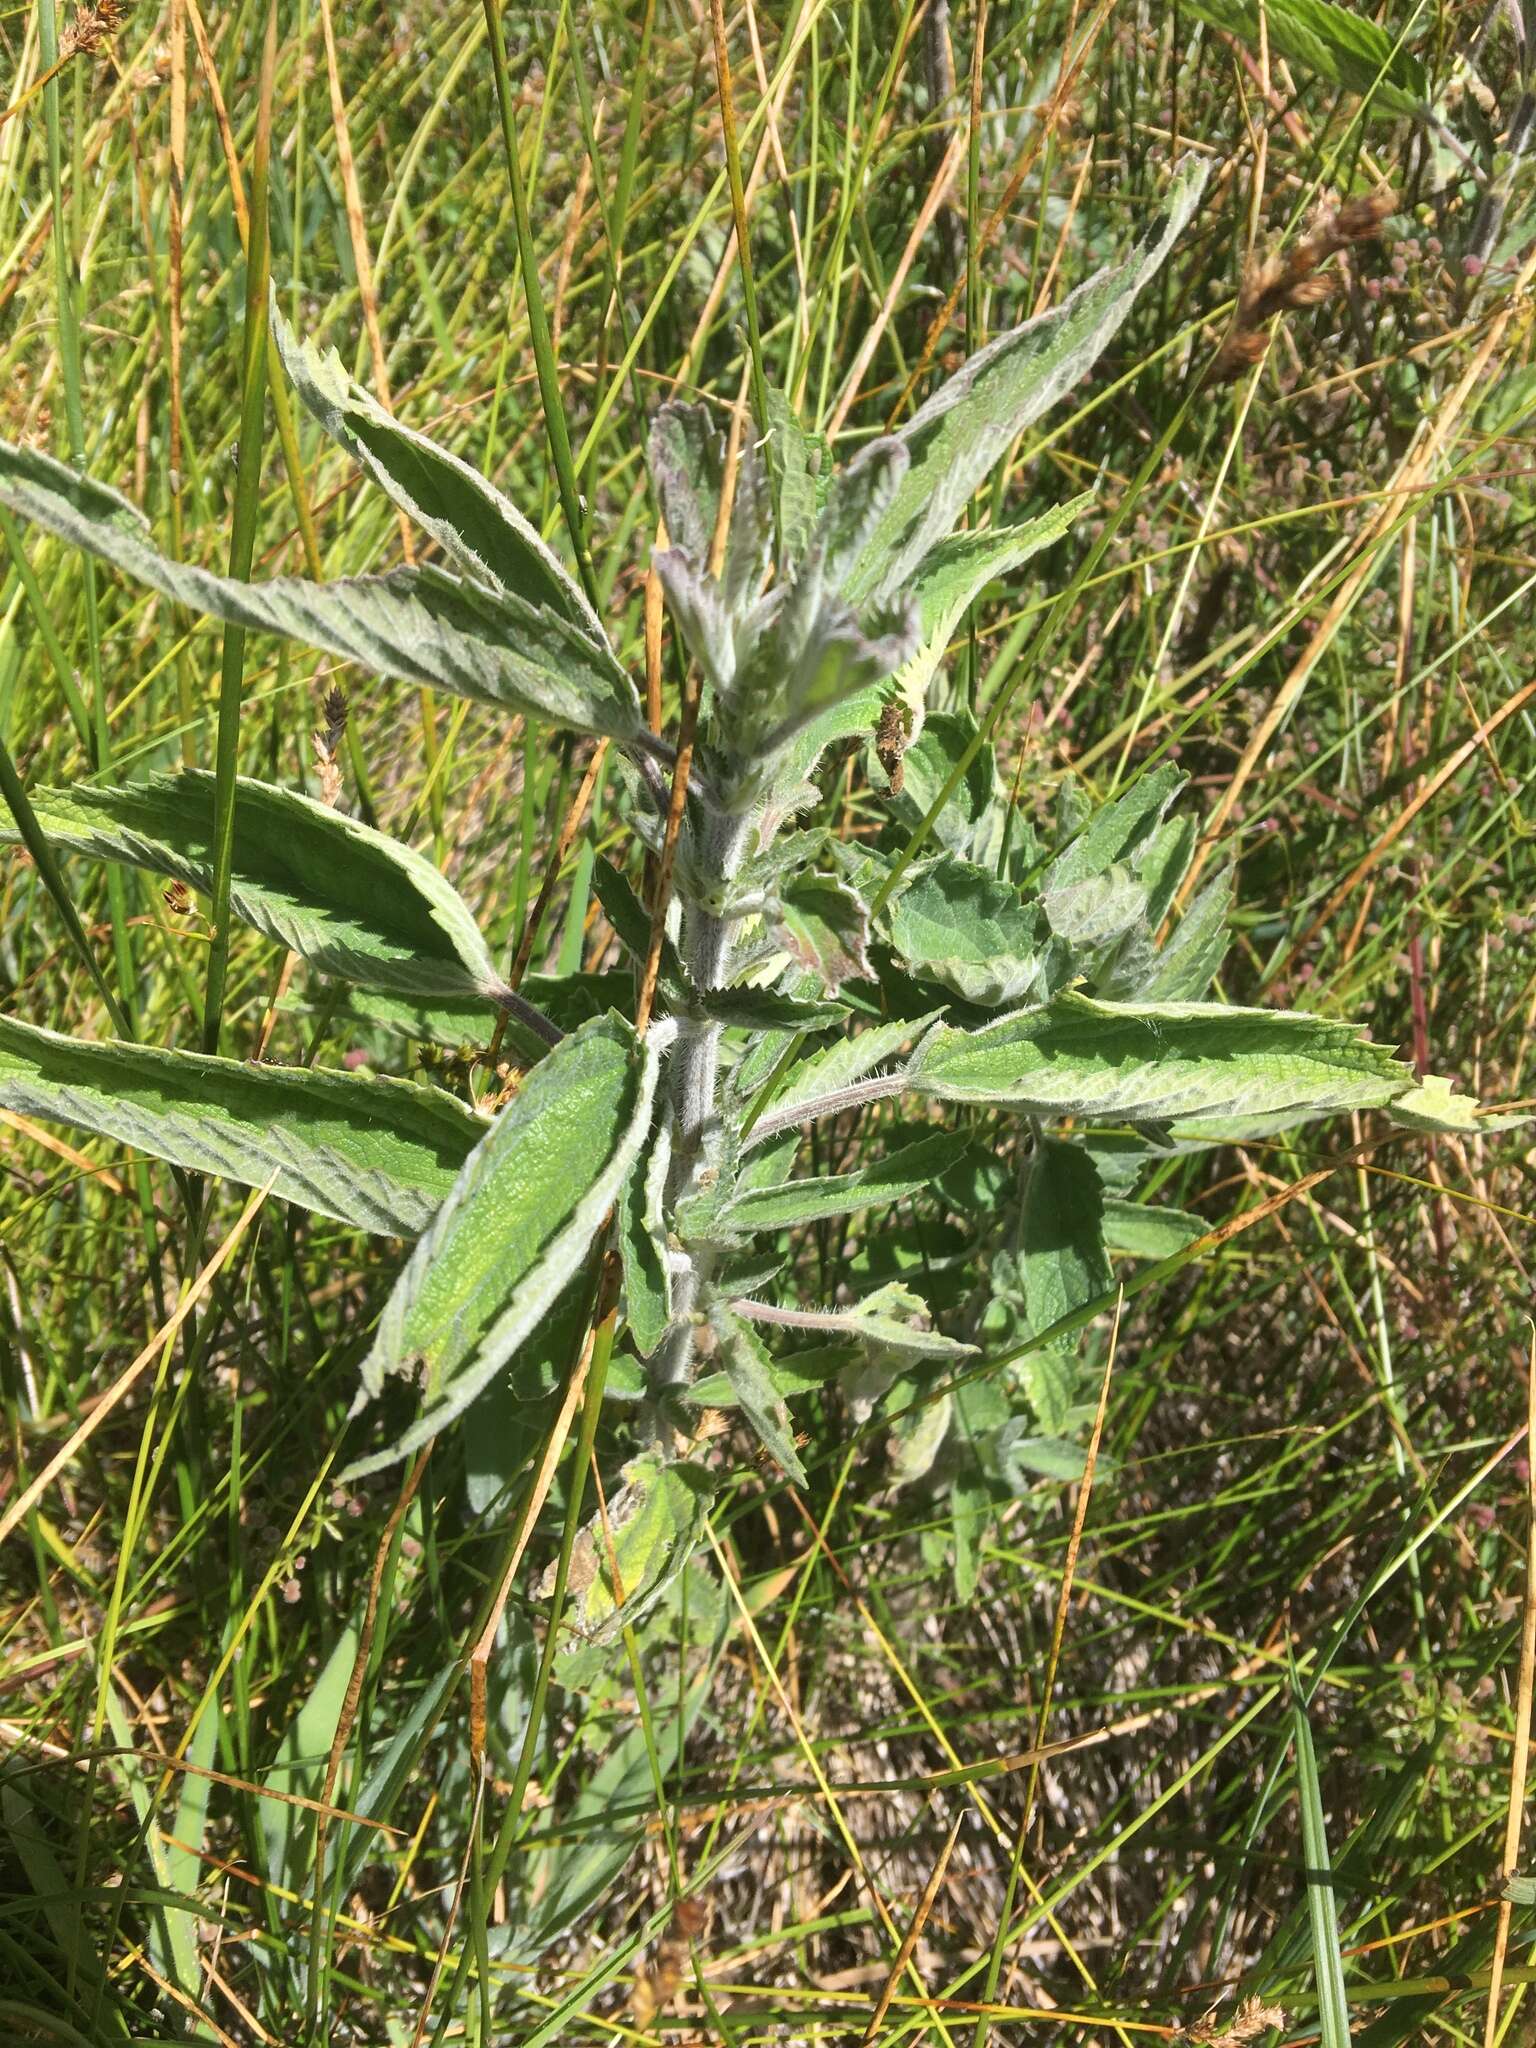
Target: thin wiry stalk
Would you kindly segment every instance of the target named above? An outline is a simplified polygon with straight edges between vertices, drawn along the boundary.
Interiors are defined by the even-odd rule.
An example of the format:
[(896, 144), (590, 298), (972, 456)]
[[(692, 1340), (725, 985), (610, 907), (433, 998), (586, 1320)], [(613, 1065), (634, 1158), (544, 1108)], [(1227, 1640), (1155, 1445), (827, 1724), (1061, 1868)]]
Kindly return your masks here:
[[(268, 186), (273, 97), (277, 55), (277, 0), (269, 0), (258, 89), (256, 133), (251, 178), (251, 224), (248, 244), (239, 468), (230, 541), (229, 575), (243, 581), (250, 578), (259, 513), (268, 341), (268, 289), (270, 270)], [(202, 1035), (204, 1051), (215, 1053), (220, 1046), (230, 942), (230, 893), (233, 865), (235, 779), (238, 767), (246, 634), (244, 626), (228, 625), (224, 632), (217, 722), (214, 868), (211, 895), (212, 942), (210, 946)]]
[(558, 374), (541, 287), (513, 111), (513, 94), (509, 77), (499, 0), (483, 0), (490, 42), (506, 163), (512, 197), (525, 302), (547, 435), (565, 521), (583, 587), (595, 610), (601, 603), (591, 563), (585, 514), (572, 456)]

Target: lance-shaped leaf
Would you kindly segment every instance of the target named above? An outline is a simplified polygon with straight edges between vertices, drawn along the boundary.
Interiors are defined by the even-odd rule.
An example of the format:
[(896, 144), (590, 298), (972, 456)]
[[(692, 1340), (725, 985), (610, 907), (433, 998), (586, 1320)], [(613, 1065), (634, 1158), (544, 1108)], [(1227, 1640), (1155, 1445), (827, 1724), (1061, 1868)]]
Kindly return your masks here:
[(123, 571), (186, 608), (253, 629), (273, 631), (356, 663), (374, 673), (440, 687), (453, 694), (509, 708), (573, 729), (630, 740), (642, 730), (640, 707), (632, 685), (608, 652), (556, 610), (424, 567), (320, 584), (289, 576), (248, 584), (163, 557), (153, 545), (145, 518), (128, 499), (41, 453), (0, 442), (0, 504)]
[(1386, 1105), (1413, 1086), (1412, 1072), (1387, 1049), (1368, 1042), (1358, 1028), (1304, 1013), (1263, 1011), (1212, 1004), (1118, 1005), (1065, 993), (1042, 1008), (1017, 1012), (973, 1031), (939, 1024), (916, 1049), (906, 1074), (913, 1091), (937, 1100), (1010, 1106), (1036, 1116), (1175, 1123), (1182, 1136), (1221, 1138), (1224, 1120), (1300, 1121), (1326, 1112)]
[(878, 1353), (893, 1353), (901, 1357), (916, 1356), (954, 1359), (975, 1354), (976, 1346), (950, 1338), (931, 1328), (931, 1313), (922, 1298), (897, 1281), (876, 1290), (839, 1318), (839, 1326)]
[[(235, 785), (231, 908), (237, 916), (327, 973), (369, 987), (417, 996), (494, 996), (501, 984), (480, 932), (462, 899), (431, 862), (391, 838), (297, 793), (242, 777)], [(215, 785), (211, 773), (188, 771), (124, 788), (77, 787), (33, 792), (33, 806), (49, 838), (76, 851), (173, 877), (203, 891), (211, 888), (215, 854)], [(0, 822), (0, 841), (15, 836)]]
[[(626, 877), (605, 859), (599, 857), (594, 864), (591, 878), (592, 888), (615, 934), (636, 961), (642, 964), (648, 959), (652, 917), (640, 901)], [(662, 982), (674, 992), (689, 988), (687, 977), (672, 940), (663, 934), (660, 953), (660, 974)]]
[(1028, 1163), (1023, 1190), (1016, 1269), (1022, 1286), (1026, 1325), (1034, 1335), (1108, 1293), (1114, 1284), (1104, 1241), (1104, 1209), (1102, 1187), (1092, 1160), (1080, 1146), (1045, 1138), (1038, 1143)]
[(911, 461), (860, 558), (849, 594), (856, 602), (905, 589), (918, 565), (953, 530), (966, 503), (1018, 435), (1082, 379), (1113, 339), (1141, 290), (1155, 275), (1198, 202), (1208, 172), (1205, 163), (1187, 158), (1178, 168), (1164, 203), (1129, 254), (1080, 286), (1058, 306), (989, 343), (929, 399), (899, 433)]
[(839, 1022), (849, 1014), (847, 1005), (836, 1001), (809, 999), (748, 985), (733, 988), (713, 990), (695, 996), (690, 1005), (698, 1014), (733, 1028), (761, 1031), (820, 1029)]
[(606, 654), (609, 645), (601, 624), (580, 588), (535, 529), (500, 491), (466, 462), (401, 423), (350, 380), (337, 354), (297, 338), (281, 314), (273, 287), (272, 328), (285, 371), (308, 410), (336, 442), (354, 457), (402, 510), (478, 580), (520, 602), (554, 611)]
[(885, 1205), (928, 1192), (938, 1178), (954, 1166), (970, 1142), (964, 1134), (935, 1133), (847, 1173), (805, 1178), (780, 1186), (755, 1189), (738, 1197), (723, 1210), (722, 1222), (735, 1229), (745, 1231), (774, 1230)]
[(188, 1170), (259, 1187), (275, 1174), (274, 1195), (362, 1229), (388, 1235), (414, 1235), (427, 1225), (487, 1127), (477, 1116), (444, 1094), (401, 1081), (313, 1069), (289, 1069), (112, 1042), (84, 1043), (10, 1019), (0, 1019), (0, 1107), (102, 1135)]
[(420, 1369), (425, 1402), (424, 1412), (394, 1445), (354, 1470), (372, 1469), (408, 1454), (454, 1419), (539, 1324), (584, 1261), (641, 1148), (650, 1123), (656, 1072), (655, 1052), (615, 1015), (594, 1020), (563, 1040), (529, 1076), (466, 1164), (386, 1302), (372, 1350), (363, 1366), (363, 1399), (379, 1392), (387, 1375)]
[(672, 546), (701, 568), (708, 562), (716, 533), (726, 462), (726, 438), (705, 406), (672, 401), (662, 406), (651, 421), (648, 439), (649, 465)]
[(782, 391), (771, 387), (768, 392), (768, 433), (764, 450), (777, 514), (781, 571), (786, 577), (808, 549), (812, 539), (818, 511), (818, 476), (826, 456), (825, 444), (807, 435)]
[(1149, 1260), (1158, 1260), (1175, 1255), (1208, 1231), (1212, 1226), (1198, 1215), (1177, 1208), (1134, 1201), (1122, 1197), (1106, 1196), (1103, 1205), (1105, 1247), (1111, 1252)]
[(843, 1093), (890, 1060), (905, 1045), (917, 1040), (940, 1013), (935, 1011), (919, 1017), (877, 1025), (836, 1042), (791, 1068), (770, 1106), (744, 1138), (744, 1145), (756, 1146), (805, 1118), (827, 1113)]
[(1427, 84), (1421, 62), (1400, 45), (1397, 35), (1362, 12), (1327, 0), (1191, 0), (1190, 11), (1194, 16), (1258, 49), (1266, 32), (1270, 51), (1283, 55), (1304, 79), (1308, 74), (1370, 98), (1370, 111), (1382, 118), (1422, 115), (1427, 107)]
[[(812, 1348), (778, 1355), (767, 1354), (769, 1379), (774, 1394), (787, 1398), (819, 1390), (856, 1360), (857, 1353), (846, 1345), (819, 1345)], [(682, 1390), (684, 1400), (699, 1407), (729, 1409), (740, 1405), (740, 1397), (731, 1378), (723, 1370), (703, 1374)]]
[[(622, 1470), (622, 1484), (609, 1495), (603, 1509), (578, 1533), (572, 1552), (568, 1583), (573, 1599), (568, 1619), (579, 1642), (608, 1641), (649, 1613), (683, 1568), (701, 1537), (714, 1481), (702, 1466), (685, 1460), (665, 1462), (657, 1452), (647, 1452), (630, 1461)], [(538, 1589), (541, 1598), (553, 1593), (555, 1568), (552, 1563)]]
[[(1198, 832), (1192, 819), (1164, 820), (1164, 813), (1187, 779), (1169, 763), (1143, 773), (1127, 792), (1091, 813), (1078, 825), (1067, 822), (1067, 843), (1046, 868), (1039, 883), (1040, 899), (1053, 932), (1070, 947), (1075, 975), (1092, 979), (1092, 993), (1109, 998), (1157, 1000), (1147, 985), (1160, 968), (1154, 940), (1194, 851)], [(1209, 977), (1186, 994), (1203, 995)], [(1068, 805), (1079, 792), (1065, 793)]]
[(1162, 821), (1135, 850), (1131, 858), (1131, 865), (1148, 894), (1147, 919), (1150, 928), (1156, 929), (1168, 914), (1175, 895), (1188, 870), (1199, 840), (1199, 827), (1194, 816), (1184, 815)]
[(794, 1441), (793, 1429), (785, 1400), (775, 1383), (772, 1358), (752, 1327), (719, 1304), (710, 1319), (718, 1342), (719, 1358), (743, 1414), (776, 1463), (794, 1483), (803, 1487), (808, 1481)]
[(1118, 863), (1127, 862), (1151, 840), (1167, 810), (1188, 779), (1176, 766), (1165, 763), (1141, 775), (1127, 792), (1094, 810), (1048, 867), (1042, 879), (1042, 890), (1057, 891), (1107, 873)]
[(1088, 973), (1088, 962), (1101, 958), (1105, 950), (1147, 922), (1148, 892), (1126, 863), (1117, 863), (1104, 872), (1041, 895), (1052, 933), (1070, 948), (1078, 973)]
[(939, 543), (922, 563), (912, 582), (919, 626), (918, 649), (895, 674), (895, 693), (910, 713), (912, 738), (922, 732), (927, 690), (964, 615), (989, 585), (1014, 571), (1030, 558), (1062, 537), (1093, 504), (1093, 493), (1084, 493), (1031, 520), (972, 533), (957, 534)]
[[(1233, 873), (1225, 867), (1202, 886), (1163, 947), (1147, 956), (1133, 992), (1138, 999), (1151, 1002), (1197, 1001), (1206, 994), (1227, 953), (1229, 942), (1228, 920), (1233, 894)], [(1110, 992), (1119, 995), (1123, 992), (1118, 985)]]
[(854, 1339), (880, 1353), (955, 1358), (974, 1354), (977, 1347), (948, 1337), (932, 1329), (930, 1313), (921, 1298), (900, 1283), (892, 1281), (848, 1308), (800, 1310), (771, 1308), (740, 1298), (731, 1304), (733, 1311), (743, 1318), (810, 1332), (827, 1340)]
[(730, 689), (736, 670), (736, 650), (733, 624), (717, 581), (679, 548), (655, 551), (651, 562), (665, 592), (668, 609), (688, 651), (702, 670), (712, 697), (721, 697)]

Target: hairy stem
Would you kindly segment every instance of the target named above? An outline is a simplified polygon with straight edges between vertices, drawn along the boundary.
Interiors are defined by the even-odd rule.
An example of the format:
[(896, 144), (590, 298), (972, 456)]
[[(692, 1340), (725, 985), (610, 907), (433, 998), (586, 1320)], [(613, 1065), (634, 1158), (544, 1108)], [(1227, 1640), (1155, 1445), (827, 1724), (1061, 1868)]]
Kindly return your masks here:
[[(668, 1099), (675, 1131), (666, 1207), (673, 1214), (679, 1199), (704, 1185), (703, 1176), (718, 1171), (720, 1022), (698, 1017), (683, 1017), (668, 1065)], [(726, 888), (742, 864), (751, 828), (749, 818), (706, 810), (699, 828), (699, 864), (712, 887), (714, 907), (684, 900), (681, 952), (691, 982), (702, 993), (725, 986), (730, 975), (732, 909)], [(673, 1290), (674, 1323), (658, 1352), (651, 1377), (658, 1388), (687, 1382), (695, 1346), (695, 1317), (715, 1262), (713, 1247), (684, 1245), (687, 1265), (677, 1273)]]
[(777, 1113), (770, 1111), (758, 1119), (743, 1142), (744, 1150), (758, 1145), (790, 1128), (898, 1094), (912, 1085), (908, 1077), (902, 1070), (884, 1075), (877, 1075), (805, 1102), (798, 1102)]

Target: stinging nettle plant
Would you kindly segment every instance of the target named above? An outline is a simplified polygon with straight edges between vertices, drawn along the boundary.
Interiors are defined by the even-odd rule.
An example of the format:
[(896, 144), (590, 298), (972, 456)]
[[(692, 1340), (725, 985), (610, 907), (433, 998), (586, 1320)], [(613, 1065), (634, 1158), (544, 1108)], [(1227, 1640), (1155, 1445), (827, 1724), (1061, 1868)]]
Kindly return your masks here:
[[(577, 1625), (596, 1638), (615, 1626), (614, 1557), (628, 1621), (659, 1597), (698, 1535), (711, 1475), (688, 1455), (707, 1409), (736, 1409), (787, 1476), (804, 1479), (788, 1400), (836, 1377), (855, 1420), (884, 1419), (894, 1484), (926, 1477), (949, 1498), (956, 1571), (967, 1582), (990, 1504), (1039, 1477), (1073, 1477), (1083, 1406), (1074, 1332), (1113, 1300), (1112, 1256), (1174, 1256), (1202, 1234), (1198, 1219), (1133, 1199), (1145, 1169), (1172, 1150), (1274, 1132), (1329, 1113), (1382, 1107), (1417, 1128), (1473, 1129), (1473, 1107), (1340, 1022), (1208, 1000), (1226, 946), (1227, 873), (1177, 905), (1197, 844), (1172, 766), (1155, 767), (1098, 809), (1069, 787), (1050, 832), (1032, 826), (999, 785), (991, 745), (939, 677), (951, 635), (980, 593), (1068, 531), (1087, 498), (1022, 524), (956, 531), (977, 488), (1024, 430), (1090, 370), (1192, 213), (1204, 173), (1186, 164), (1138, 245), (1052, 310), (984, 347), (904, 425), (836, 469), (779, 397), (729, 478), (725, 444), (704, 408), (669, 404), (654, 421), (649, 465), (670, 541), (655, 563), (701, 696), (676, 843), (664, 846), (678, 748), (647, 728), (637, 692), (582, 591), (534, 530), (487, 480), (389, 415), (273, 315), (286, 373), (313, 416), (440, 550), (444, 562), (321, 585), (287, 577), (248, 586), (163, 557), (126, 499), (38, 452), (0, 445), (0, 503), (184, 606), (617, 746), (638, 834), (671, 881), (653, 1020), (635, 1023), (653, 915), (617, 870), (598, 863), (597, 894), (634, 972), (505, 984), (467, 906), (428, 860), (384, 835), (290, 789), (187, 771), (123, 787), (34, 791), (22, 835), (208, 888), (225, 801), (233, 808), (232, 914), (432, 1036), (505, 1029), (527, 1075), (491, 1118), (432, 1084), (67, 1038), (0, 1018), (0, 1105), (109, 1136), (190, 1171), (225, 1176), (367, 1231), (415, 1239), (364, 1362), (361, 1408), (401, 1375), (416, 1385), (414, 1417), (352, 1469), (401, 1459), (475, 1405), (465, 1450), (476, 1507), (501, 1496), (530, 1453), (525, 1425), (580, 1346), (605, 1249), (617, 1250), (626, 1345), (611, 1365), (608, 1394), (634, 1402), (635, 1445), (580, 1597)], [(886, 825), (855, 841), (828, 824), (818, 771), (857, 745)], [(811, 1226), (870, 1219), (823, 1268)], [(807, 1132), (829, 1170), (798, 1171)]]

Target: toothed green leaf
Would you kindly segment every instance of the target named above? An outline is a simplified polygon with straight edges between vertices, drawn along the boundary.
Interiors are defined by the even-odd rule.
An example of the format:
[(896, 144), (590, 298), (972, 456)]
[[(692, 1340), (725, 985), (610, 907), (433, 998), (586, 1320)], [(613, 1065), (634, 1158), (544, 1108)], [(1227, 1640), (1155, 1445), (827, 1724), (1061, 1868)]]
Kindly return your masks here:
[[(1104, 1243), (1102, 1188), (1092, 1160), (1080, 1146), (1047, 1138), (1038, 1142), (1025, 1171), (1016, 1265), (1022, 1285), (1026, 1321), (1031, 1334), (1038, 1333), (1108, 1293), (1114, 1282)], [(1067, 1347), (1075, 1348), (1075, 1338), (1067, 1338)]]
[(623, 1267), (625, 1320), (636, 1349), (646, 1358), (656, 1350), (672, 1319), (672, 1295), (663, 1199), (672, 1146), (666, 1123), (659, 1123), (648, 1148), (632, 1168), (620, 1202), (618, 1238)]
[(817, 464), (824, 454), (823, 444), (812, 440), (798, 421), (784, 393), (772, 387), (768, 393), (767, 463), (775, 495), (779, 531), (781, 564), (786, 572), (796, 564), (809, 546), (818, 511)]
[(427, 1226), (487, 1127), (474, 1113), (438, 1091), (395, 1080), (315, 1069), (291, 1069), (113, 1042), (88, 1043), (0, 1018), (0, 1107), (95, 1133), (186, 1169), (260, 1187), (275, 1173), (274, 1195), (364, 1230), (389, 1235), (414, 1235)]
[[(684, 1461), (664, 1462), (660, 1454), (646, 1451), (623, 1467), (621, 1485), (610, 1493), (603, 1508), (578, 1533), (571, 1557), (569, 1583), (572, 1599), (566, 1619), (579, 1643), (607, 1642), (645, 1618), (677, 1576), (700, 1540), (715, 1483), (701, 1465)], [(553, 1591), (553, 1565), (539, 1591), (546, 1600)]]
[(1090, 1116), (1116, 1122), (1172, 1122), (1182, 1137), (1222, 1138), (1235, 1120), (1247, 1129), (1255, 1119), (1277, 1128), (1334, 1110), (1383, 1108), (1414, 1085), (1411, 1070), (1355, 1027), (1299, 1012), (1239, 1011), (1221, 1004), (1106, 1004), (1066, 992), (1036, 1010), (1025, 1010), (970, 1031), (938, 1023), (914, 1053), (907, 1071), (913, 1092), (944, 1102), (989, 1102), (1038, 1116)]
[(1131, 858), (1148, 841), (1187, 779), (1179, 769), (1166, 763), (1140, 776), (1128, 791), (1092, 812), (1080, 828), (1069, 833), (1068, 842), (1042, 876), (1042, 889), (1048, 892), (1103, 875)]
[(1066, 993), (1041, 1008), (1017, 1012), (972, 1031), (939, 1024), (916, 1049), (907, 1069), (911, 1089), (932, 1099), (1008, 1106), (1041, 1118), (1072, 1117), (1174, 1124), (1180, 1135), (1220, 1138), (1226, 1119), (1296, 1122), (1330, 1111), (1385, 1106), (1413, 1086), (1411, 1073), (1390, 1051), (1366, 1040), (1358, 1028), (1303, 1013), (1276, 1013), (1211, 1004), (1120, 1005)]
[(901, 1284), (893, 1281), (848, 1308), (826, 1309), (806, 1312), (801, 1319), (802, 1327), (813, 1329), (825, 1339), (852, 1338), (875, 1351), (906, 1355), (956, 1358), (975, 1354), (976, 1346), (947, 1337), (931, 1327), (931, 1317), (925, 1301)]
[(775, 1384), (771, 1357), (752, 1326), (722, 1307), (716, 1311), (711, 1321), (718, 1341), (719, 1358), (743, 1414), (776, 1463), (794, 1483), (803, 1487), (808, 1481), (795, 1445), (793, 1428), (783, 1396)]
[(775, 935), (798, 964), (814, 973), (834, 995), (847, 979), (873, 980), (875, 974), (868, 958), (869, 917), (865, 905), (854, 891), (838, 881), (812, 874), (795, 877), (782, 886), (773, 919)]
[[(1232, 870), (1224, 868), (1199, 890), (1161, 949), (1151, 954), (1137, 978), (1133, 993), (1138, 1000), (1154, 1003), (1197, 1001), (1207, 993), (1226, 955), (1230, 942), (1228, 922), (1233, 896)], [(1117, 986), (1113, 991), (1117, 996), (1123, 992)]]
[(861, 555), (849, 592), (856, 602), (886, 597), (908, 586), (915, 570), (954, 528), (973, 493), (1017, 437), (1082, 379), (1113, 339), (1141, 290), (1155, 275), (1198, 203), (1209, 169), (1202, 160), (1187, 159), (1177, 168), (1164, 202), (1130, 253), (1080, 286), (1058, 306), (997, 338), (977, 353), (924, 404), (899, 434), (910, 463)]
[(1369, 110), (1380, 119), (1421, 115), (1427, 108), (1427, 83), (1420, 60), (1400, 45), (1396, 34), (1365, 14), (1330, 0), (1261, 0), (1247, 0), (1190, 0), (1190, 13), (1257, 50), (1266, 34), (1269, 49), (1295, 66), (1301, 83), (1311, 76), (1369, 98)]
[(936, 1133), (844, 1174), (799, 1179), (780, 1186), (751, 1191), (736, 1198), (723, 1210), (722, 1221), (731, 1229), (750, 1232), (776, 1230), (885, 1205), (924, 1193), (966, 1152), (970, 1140), (962, 1133)]
[(1529, 1116), (1520, 1113), (1483, 1115), (1476, 1098), (1454, 1092), (1456, 1083), (1445, 1077), (1428, 1076), (1395, 1100), (1390, 1107), (1391, 1120), (1410, 1129), (1433, 1133), (1470, 1135), (1520, 1127), (1532, 1121)]
[(253, 629), (272, 631), (356, 663), (373, 673), (439, 687), (453, 694), (535, 716), (573, 730), (630, 740), (642, 730), (641, 708), (632, 684), (607, 649), (555, 610), (427, 566), (319, 584), (288, 576), (251, 584), (168, 559), (153, 546), (147, 523), (130, 500), (38, 451), (0, 442), (0, 504), (192, 610)]
[[(892, 1059), (906, 1045), (918, 1039), (940, 1013), (936, 1010), (922, 1016), (874, 1026), (833, 1043), (792, 1068), (759, 1123), (781, 1128), (793, 1121), (795, 1110), (814, 1105), (869, 1075)], [(762, 1143), (769, 1131), (763, 1129), (760, 1135), (748, 1134), (748, 1144)]]
[(894, 951), (913, 974), (940, 983), (974, 1004), (996, 1006), (1046, 994), (1053, 976), (1048, 934), (1037, 904), (1021, 902), (1018, 890), (948, 853), (919, 873), (888, 903), (884, 916), (885, 932)]
[(388, 1375), (420, 1371), (424, 1411), (393, 1445), (352, 1469), (366, 1471), (405, 1456), (452, 1421), (538, 1326), (587, 1257), (648, 1132), (656, 1075), (655, 1054), (622, 1019), (598, 1018), (565, 1039), (532, 1071), (467, 1162), (401, 1275), (385, 1307), (362, 1375), (365, 1396), (379, 1393)]
[(401, 423), (349, 378), (338, 355), (297, 337), (283, 316), (273, 287), (271, 312), (272, 330), (286, 374), (307, 409), (329, 435), (355, 459), (413, 521), (476, 578), (519, 603), (552, 610), (592, 642), (599, 653), (609, 653), (606, 635), (580, 588), (536, 530), (497, 488), (462, 459)]
[(978, 600), (988, 585), (1013, 573), (1033, 555), (1054, 544), (1092, 507), (1093, 493), (1085, 493), (1020, 524), (955, 534), (937, 544), (917, 569), (911, 586), (919, 623), (919, 647), (896, 673), (894, 692), (911, 713), (913, 736), (922, 730), (927, 691), (968, 608)]
[[(235, 784), (231, 908), (236, 915), (326, 973), (373, 988), (419, 997), (491, 996), (502, 984), (469, 908), (431, 862), (390, 838), (296, 793), (242, 777)], [(160, 873), (206, 892), (211, 889), (215, 854), (215, 791), (213, 775), (192, 770), (123, 788), (76, 787), (32, 792), (32, 806), (49, 839), (74, 851)], [(0, 842), (16, 837), (6, 822), (0, 822)]]
[(998, 1436), (996, 1454), (1000, 1471), (1008, 1484), (1017, 1492), (1026, 1492), (1032, 1479), (1039, 1478), (1073, 1484), (1082, 1478), (1086, 1468), (1086, 1452), (1083, 1446), (1068, 1440), (1030, 1433), (1028, 1425), (1017, 1419), (1005, 1426)]
[[(1046, 1120), (1068, 1117), (1167, 1126), (1179, 1141), (1202, 1143), (1261, 1135), (1334, 1111), (1388, 1106), (1414, 1087), (1412, 1072), (1387, 1049), (1369, 1042), (1356, 1027), (1298, 1012), (1272, 1012), (1201, 1003), (1138, 1004), (1102, 1002), (1066, 991), (1045, 1002), (973, 1028), (941, 1023), (928, 1032), (900, 1072), (900, 1089), (935, 1100), (1009, 1107)], [(765, 1137), (784, 1126), (776, 1108), (762, 1119)]]

